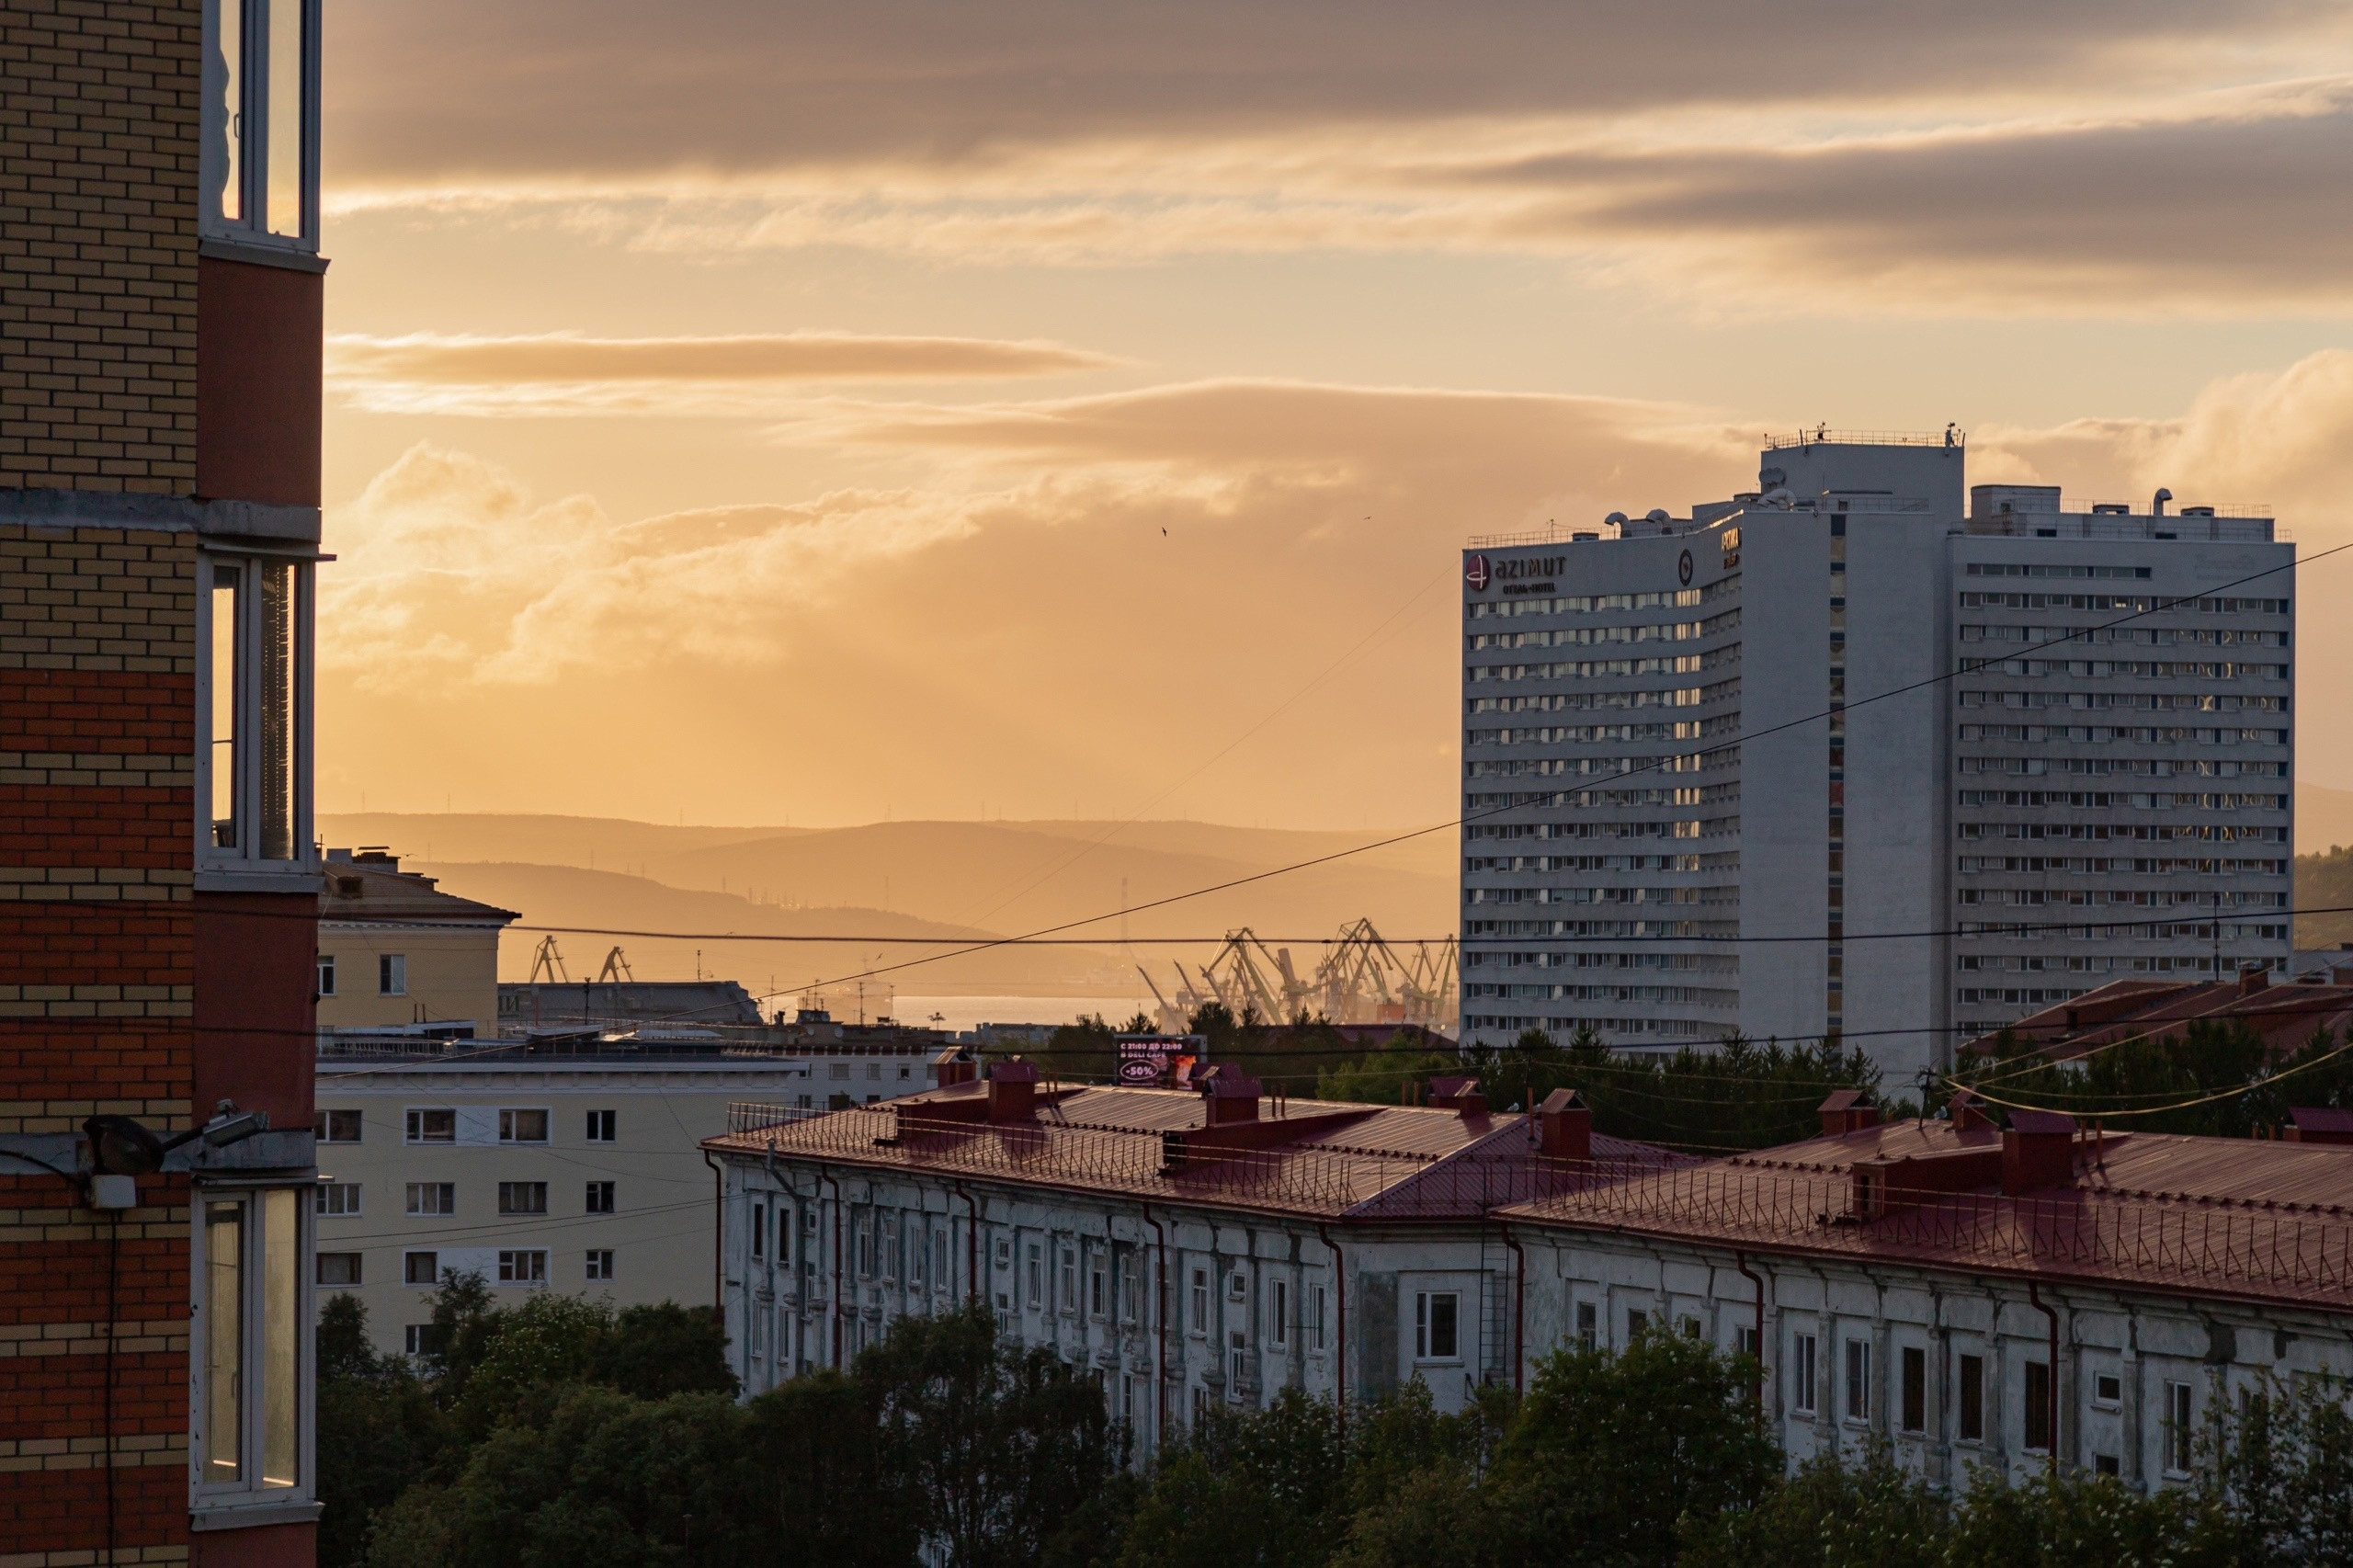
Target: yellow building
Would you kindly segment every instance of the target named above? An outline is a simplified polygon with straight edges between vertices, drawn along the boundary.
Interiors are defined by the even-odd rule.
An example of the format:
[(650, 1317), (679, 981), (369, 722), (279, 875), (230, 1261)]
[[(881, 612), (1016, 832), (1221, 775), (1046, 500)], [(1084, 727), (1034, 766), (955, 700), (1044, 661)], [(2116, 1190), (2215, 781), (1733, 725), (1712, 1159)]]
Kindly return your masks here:
[(496, 1032), (498, 999), (497, 963), (501, 930), (518, 915), (438, 891), (434, 879), (400, 870), (397, 858), (381, 848), (327, 850), (318, 936), (318, 1023), (322, 1030), (359, 1030), (472, 1024), (474, 1034), (487, 1038)]

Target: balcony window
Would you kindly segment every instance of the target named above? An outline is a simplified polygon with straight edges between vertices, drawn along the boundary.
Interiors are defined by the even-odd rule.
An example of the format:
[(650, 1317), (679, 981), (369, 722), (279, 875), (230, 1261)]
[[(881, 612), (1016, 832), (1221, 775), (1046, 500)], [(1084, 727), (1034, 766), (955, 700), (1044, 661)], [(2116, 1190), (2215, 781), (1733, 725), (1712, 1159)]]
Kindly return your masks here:
[(202, 178), (204, 237), (263, 245), (292, 252), (316, 252), (317, 243), (319, 0), (208, 0), (205, 9)]
[(233, 1506), (241, 1502), (273, 1503), (301, 1495), (308, 1486), (307, 1434), (301, 1426), (310, 1310), (304, 1202), (293, 1187), (206, 1196), (198, 1206), (198, 1373), (191, 1446), (197, 1494), (209, 1505)]
[[(199, 800), (202, 802), (199, 868), (208, 871), (309, 874), (312, 868), (310, 786), (312, 661), (312, 567), (306, 561), (208, 554), (200, 561), (199, 704), (206, 733), (199, 757)], [(323, 991), (333, 980), (322, 971)]]

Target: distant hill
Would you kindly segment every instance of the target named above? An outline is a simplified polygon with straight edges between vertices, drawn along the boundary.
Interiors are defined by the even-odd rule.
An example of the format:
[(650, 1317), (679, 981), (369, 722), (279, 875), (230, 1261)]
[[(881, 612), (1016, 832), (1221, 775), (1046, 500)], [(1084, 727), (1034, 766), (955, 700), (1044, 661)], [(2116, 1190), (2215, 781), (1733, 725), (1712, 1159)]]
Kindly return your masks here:
[[(384, 844), (447, 869), (469, 860), (612, 869), (674, 888), (744, 896), (758, 906), (883, 910), (958, 928), (1008, 932), (1041, 928), (1254, 877), (1279, 867), (1349, 848), (1381, 834), (1233, 828), (1198, 823), (889, 823), (835, 829), (682, 828), (589, 818), (374, 813), (322, 817), (321, 833), (330, 844)], [(1215, 936), (1244, 924), (1270, 937), (1319, 938), (1364, 915), (1392, 937), (1443, 936), (1455, 930), (1455, 833), (1450, 829), (1403, 845), (1267, 879), (1131, 916), (1128, 936)], [(1116, 948), (1122, 930), (1115, 920), (1074, 933)]]
[[(753, 904), (740, 896), (675, 888), (618, 872), (513, 862), (448, 863), (404, 858), (402, 868), (437, 878), (443, 891), (523, 913), (521, 925), (598, 928), (604, 935), (572, 929), (556, 935), (571, 979), (593, 978), (610, 948), (620, 946), (638, 980), (669, 980), (717, 972), (761, 993), (922, 957), (962, 942), (987, 940), (990, 933), (865, 908), (778, 908)], [(1086, 948), (1023, 947), (945, 959), (893, 977), (900, 990), (926, 993), (1131, 996), (1138, 988), (1132, 969), (1118, 953)], [(511, 929), (501, 946), (501, 979), (527, 979), (540, 934)], [(866, 945), (837, 941), (774, 942), (741, 939), (756, 936), (940, 937), (941, 946)], [(628, 934), (647, 931), (706, 934), (675, 940)]]

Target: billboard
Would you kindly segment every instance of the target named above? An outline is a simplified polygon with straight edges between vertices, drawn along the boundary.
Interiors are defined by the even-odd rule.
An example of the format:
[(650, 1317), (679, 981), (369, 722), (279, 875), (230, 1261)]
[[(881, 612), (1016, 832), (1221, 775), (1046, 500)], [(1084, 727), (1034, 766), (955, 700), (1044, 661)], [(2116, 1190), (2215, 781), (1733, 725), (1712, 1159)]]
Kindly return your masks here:
[(1123, 1086), (1175, 1086), (1182, 1084), (1190, 1069), (1206, 1058), (1206, 1037), (1199, 1035), (1116, 1034), (1117, 1082)]

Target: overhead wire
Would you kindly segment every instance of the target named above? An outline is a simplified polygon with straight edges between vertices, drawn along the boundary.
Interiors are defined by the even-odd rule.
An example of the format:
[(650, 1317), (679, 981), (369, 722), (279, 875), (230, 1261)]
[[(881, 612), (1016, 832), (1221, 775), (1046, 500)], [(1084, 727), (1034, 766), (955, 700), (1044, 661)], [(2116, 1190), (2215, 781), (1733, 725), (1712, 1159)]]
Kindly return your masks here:
[[(1447, 821), (1176, 894), (1092, 916), (1039, 928), (1019, 937), (991, 939), (958, 950), (859, 971), (814, 983), (814, 989), (870, 978), (1021, 941), (1039, 938), (1255, 883), (1415, 840), (1525, 806), (1516, 803), (1467, 812)], [(2005, 653), (2003, 662), (2028, 657), (2053, 647), (2085, 642), (2100, 632), (2285, 572), (2290, 573), (2353, 548), (2352, 540), (2287, 563), (2203, 586), (2196, 590)], [(1831, 717), (1963, 677), (1971, 669), (1958, 667), (1743, 734), (1741, 744), (1827, 720)], [(1666, 758), (1658, 757), (1612, 776), (1620, 779), (1657, 772)], [(787, 993), (780, 990), (764, 994), (760, 999)]]

